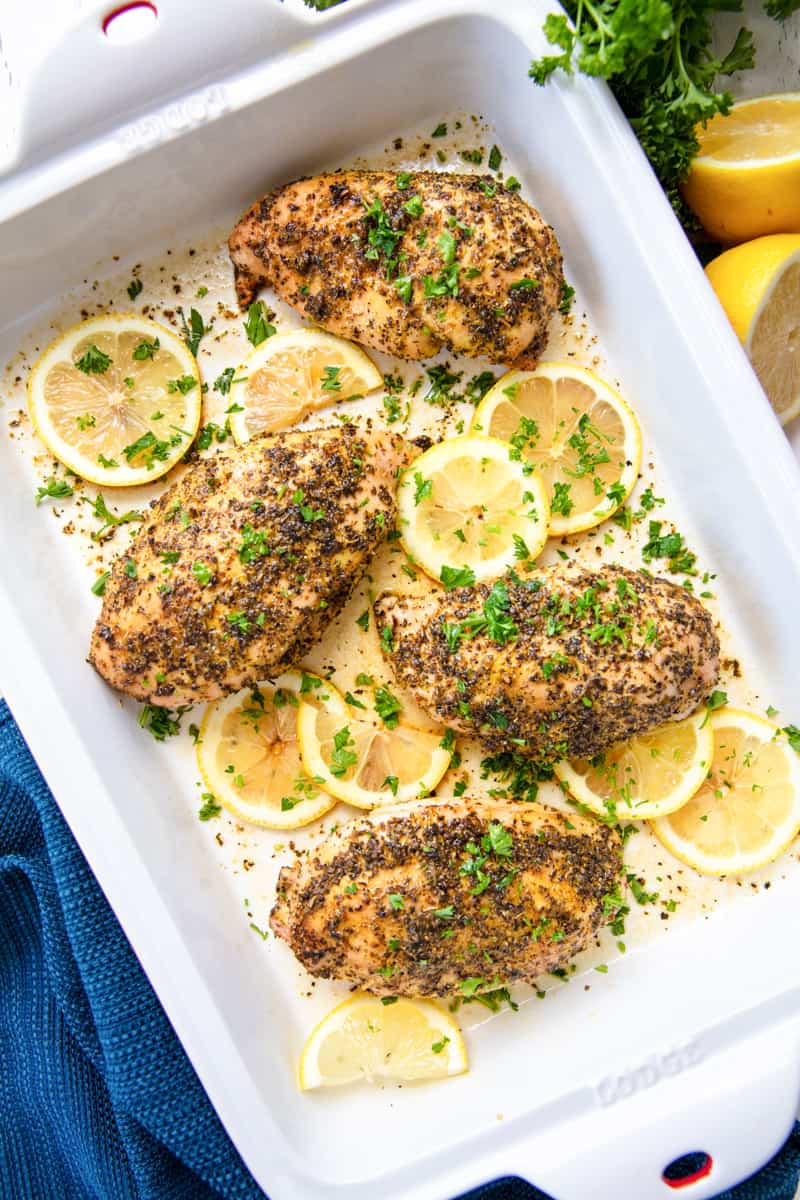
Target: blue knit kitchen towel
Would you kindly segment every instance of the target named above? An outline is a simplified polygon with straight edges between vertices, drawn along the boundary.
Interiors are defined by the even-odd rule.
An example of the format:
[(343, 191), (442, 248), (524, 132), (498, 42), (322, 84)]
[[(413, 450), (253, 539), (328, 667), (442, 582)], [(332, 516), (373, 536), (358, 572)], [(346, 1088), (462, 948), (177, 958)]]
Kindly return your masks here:
[[(142, 970), (46, 786), (4, 702), (0, 701), (0, 1198), (8, 1200), (263, 1200), (263, 1195), (227, 1137)], [(792, 1200), (800, 1173), (800, 1124), (779, 1155), (752, 1180), (725, 1194), (724, 1200)], [(542, 1193), (517, 1180), (501, 1180), (472, 1194), (469, 1200), (546, 1200)]]

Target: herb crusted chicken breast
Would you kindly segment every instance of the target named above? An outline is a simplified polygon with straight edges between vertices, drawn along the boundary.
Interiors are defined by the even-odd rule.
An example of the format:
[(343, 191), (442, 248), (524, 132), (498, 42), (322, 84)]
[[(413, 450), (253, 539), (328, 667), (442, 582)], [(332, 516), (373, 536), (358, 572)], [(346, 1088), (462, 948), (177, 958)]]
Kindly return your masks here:
[(278, 188), (251, 206), (228, 239), (240, 305), (250, 305), (261, 286), (271, 286), (278, 295), (324, 329), (405, 359), (423, 360), (443, 349), (522, 367), (534, 365), (546, 344), (548, 323), (560, 302), (563, 280), (561, 255), (554, 232), (535, 209), (492, 177), (428, 171), (413, 173), (346, 170), (302, 179)]
[(277, 673), (298, 662), (344, 605), (380, 543), (394, 524), (396, 473), (406, 454), (401, 438), (345, 423), (341, 426), (259, 436), (242, 447), (196, 462), (152, 507), (129, 552), (115, 561), (91, 642), (90, 661), (112, 686), (148, 703), (167, 706), (214, 699)]
[(466, 799), (418, 802), (382, 809), (343, 824), (280, 875), (270, 923), (274, 932), (288, 943), (302, 964), (314, 975), (348, 981), (378, 995), (443, 996), (460, 989), (466, 996), (516, 981), (533, 982), (540, 974), (560, 967), (585, 946), (604, 920), (604, 897), (615, 889), (621, 872), (621, 840), (615, 832), (597, 822), (540, 805)]
[(612, 566), (589, 569), (573, 562), (540, 569), (521, 581), (402, 597), (386, 592), (374, 606), (378, 625), (386, 631), (380, 643), (388, 653), (398, 679), (431, 716), (461, 731), (475, 735), (491, 748), (516, 750), (549, 760), (566, 756), (590, 758), (608, 745), (689, 715), (716, 684), (719, 672), (719, 643), (710, 617), (698, 599), (668, 580)]

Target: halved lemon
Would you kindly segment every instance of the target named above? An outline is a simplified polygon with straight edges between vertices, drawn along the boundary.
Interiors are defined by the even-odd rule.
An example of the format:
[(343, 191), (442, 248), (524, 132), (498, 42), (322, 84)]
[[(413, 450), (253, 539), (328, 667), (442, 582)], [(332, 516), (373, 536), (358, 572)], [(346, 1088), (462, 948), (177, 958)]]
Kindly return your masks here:
[(728, 250), (707, 265), (706, 274), (749, 357), (756, 373), (781, 423), (785, 424), (800, 413), (800, 233), (762, 237)]
[(50, 451), (64, 465), (86, 480), (108, 487), (134, 486), (149, 482), (167, 473), (188, 451), (200, 424), (202, 404), (201, 384), (196, 360), (182, 340), (169, 329), (138, 314), (108, 314), (88, 320), (66, 332), (49, 346), (32, 369), (28, 384), (29, 410), (37, 432)]
[(556, 774), (573, 798), (600, 815), (614, 817), (620, 820), (655, 818), (677, 810), (687, 803), (702, 785), (709, 772), (714, 750), (714, 740), (711, 724), (704, 710), (682, 721), (670, 724), (610, 747), (592, 760), (563, 760), (555, 765)]
[(543, 549), (547, 537), (549, 507), (544, 487), (536, 473), (526, 473), (525, 463), (509, 454), (514, 449), (496, 438), (470, 435), (441, 442), (418, 457), (402, 476), (397, 495), (400, 529), (403, 542), (412, 559), (434, 578), (447, 584), (460, 576), (469, 583), (498, 578), (521, 560), (533, 561)]
[(327, 685), (313, 677), (290, 670), (273, 682), (264, 682), (208, 705), (201, 726), (197, 749), (199, 769), (206, 785), (220, 803), (241, 819), (272, 829), (291, 829), (304, 825), (328, 812), (336, 803), (336, 799), (321, 789), (321, 782), (309, 777), (303, 768), (297, 740), (297, 719), (302, 695), (326, 694)]
[(652, 821), (652, 830), (670, 852), (700, 873), (712, 875), (737, 875), (752, 871), (778, 857), (800, 832), (800, 757), (789, 745), (779, 728), (754, 714), (732, 708), (722, 708), (710, 717), (714, 738), (714, 754), (707, 780), (690, 800), (676, 812)]
[(377, 718), (373, 721), (369, 714), (349, 707), (339, 692), (326, 683), (324, 695), (317, 694), (312, 703), (302, 700), (297, 715), (297, 735), (305, 774), (320, 781), (320, 786), (337, 798), (363, 810), (427, 796), (434, 790), (450, 765), (451, 750), (441, 746), (442, 734), (407, 726), (394, 714), (391, 728)]
[(274, 335), (257, 346), (237, 370), (230, 392), (231, 408), (231, 430), (237, 443), (244, 443), (257, 434), (282, 430), (300, 421), (307, 413), (336, 402), (358, 398), (382, 386), (384, 377), (364, 351), (347, 341), (317, 330), (302, 329)]
[(542, 362), (535, 371), (512, 371), (504, 376), (491, 388), (475, 412), (471, 429), (508, 442), (526, 464), (531, 464), (544, 483), (551, 504), (550, 533), (559, 537), (588, 529), (608, 518), (628, 497), (636, 483), (641, 461), (641, 435), (636, 417), (625, 401), (605, 382), (586, 369), (571, 364)]
[(381, 1081), (411, 1083), (444, 1078), (468, 1071), (467, 1053), (460, 1030), (449, 1014), (431, 1001), (398, 998), (387, 1004), (373, 996), (354, 996), (328, 1013), (310, 1035), (302, 1052), (299, 1065), (299, 1086), (304, 1090), (363, 1082), (371, 1083)]
[(709, 233), (723, 242), (734, 243), (774, 233), (800, 232), (800, 92), (755, 97), (736, 102), (727, 115), (716, 114), (705, 127), (697, 126), (696, 133), (700, 148), (683, 189), (684, 197)]

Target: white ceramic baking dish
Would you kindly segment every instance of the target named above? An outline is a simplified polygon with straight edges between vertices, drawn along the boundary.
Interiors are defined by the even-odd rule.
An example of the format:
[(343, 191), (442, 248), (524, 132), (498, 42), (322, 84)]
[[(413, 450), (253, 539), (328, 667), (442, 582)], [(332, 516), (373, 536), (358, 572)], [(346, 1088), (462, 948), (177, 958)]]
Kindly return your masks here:
[[(264, 188), (453, 108), (485, 114), (557, 232), (594, 325), (637, 405), (700, 542), (722, 574), (739, 647), (769, 684), (769, 700), (787, 714), (800, 712), (800, 473), (786, 442), (631, 133), (603, 86), (580, 79), (536, 89), (525, 76), (547, 6), (532, 0), (415, 0), (379, 3), (355, 0), (320, 17), (294, 5), (230, 3), (223, 21), (215, 6), (164, 0), (148, 48), (109, 47), (98, 32), (97, 12), (85, 13), (63, 38), (58, 70), (46, 54), (29, 65), (13, 169), (0, 184), (0, 362), (10, 358), (28, 328), (58, 306), (58, 296), (115, 256), (143, 255), (146, 247), (231, 219)], [(81, 659), (95, 608), (47, 523), (36, 519), (26, 467), (4, 437), (0, 616), (3, 644), (0, 683), (38, 761), (227, 1128), (256, 1178), (273, 1200), (334, 1197), (441, 1200), (502, 1174), (518, 1174), (562, 1200), (656, 1200), (670, 1193), (661, 1171), (675, 1156), (697, 1149), (713, 1156), (713, 1170), (683, 1194), (706, 1198), (739, 1181), (768, 1159), (792, 1125), (800, 1090), (800, 878), (794, 851), (778, 885), (630, 953), (606, 976), (491, 1022), (481, 1037), (470, 1074), (440, 1087), (304, 1096), (296, 1091), (288, 1049), (299, 1033), (253, 937), (234, 936), (230, 890), (207, 852), (207, 829), (188, 819), (164, 755), (142, 752), (141, 731)], [(94, 99), (80, 101), (87, 137), (59, 118), (71, 92), (90, 77)], [(34, 93), (47, 76), (51, 121)], [(168, 73), (187, 51), (194, 73)]]

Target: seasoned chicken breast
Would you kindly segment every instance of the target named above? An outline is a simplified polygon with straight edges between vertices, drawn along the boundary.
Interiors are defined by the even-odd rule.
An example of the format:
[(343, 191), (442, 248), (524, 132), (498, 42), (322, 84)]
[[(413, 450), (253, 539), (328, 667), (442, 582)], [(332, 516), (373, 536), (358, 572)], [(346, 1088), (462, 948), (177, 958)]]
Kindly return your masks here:
[(260, 436), (244, 446), (197, 462), (153, 506), (130, 551), (115, 561), (91, 641), (90, 660), (112, 687), (158, 706), (213, 699), (278, 673), (299, 660), (344, 605), (375, 550), (394, 523), (396, 474), (405, 453), (399, 438), (346, 424), (332, 428)]
[(546, 344), (548, 323), (560, 300), (563, 279), (561, 253), (554, 233), (535, 209), (492, 177), (434, 172), (409, 173), (342, 171), (292, 182), (273, 191), (250, 207), (228, 239), (240, 305), (249, 306), (262, 286), (271, 286), (282, 298), (324, 329), (401, 358), (421, 360), (443, 349), (518, 366), (533, 366)]
[(611, 566), (590, 570), (572, 562), (541, 569), (521, 582), (435, 592), (421, 597), (382, 595), (375, 606), (377, 625), (390, 631), (381, 641), (393, 645), (390, 657), (398, 679), (433, 718), (477, 736), (491, 748), (513, 749), (549, 760), (566, 755), (588, 758), (612, 743), (688, 715), (714, 686), (719, 674), (719, 643), (709, 615), (698, 600), (671, 581)]
[(621, 871), (619, 836), (600, 823), (535, 804), (465, 800), (423, 801), (381, 810), (341, 825), (309, 853), (281, 871), (270, 925), (313, 975), (349, 981), (379, 995), (444, 995), (470, 980), (469, 988), (487, 989), (518, 980), (532, 982), (540, 975), (561, 966), (586, 945), (603, 920), (603, 897), (614, 889)]

